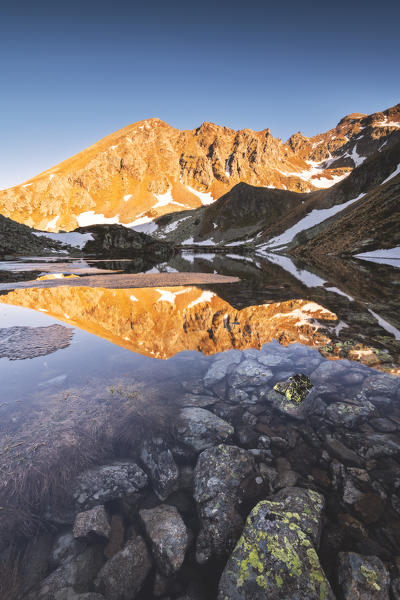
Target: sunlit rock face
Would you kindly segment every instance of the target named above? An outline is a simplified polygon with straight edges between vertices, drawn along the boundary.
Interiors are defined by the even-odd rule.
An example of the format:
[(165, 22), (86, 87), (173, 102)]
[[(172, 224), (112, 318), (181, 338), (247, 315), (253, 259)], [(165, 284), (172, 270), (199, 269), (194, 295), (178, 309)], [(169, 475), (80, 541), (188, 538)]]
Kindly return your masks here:
[(167, 213), (197, 208), (213, 202), (241, 181), (256, 186), (272, 187), (299, 192), (306, 192), (331, 186), (345, 177), (356, 167), (400, 133), (400, 104), (383, 112), (370, 115), (354, 114), (343, 118), (335, 128), (310, 138), (297, 133), (284, 143), (267, 129), (256, 132), (249, 129), (238, 131), (206, 122), (194, 130), (178, 130), (158, 119), (150, 119), (135, 123), (112, 134), (67, 160), (22, 184), (0, 192), (0, 213), (21, 223), (46, 231), (72, 230), (79, 226), (101, 223), (140, 224)]
[(120, 290), (58, 287), (51, 289), (38, 289), (16, 290), (0, 298), (0, 302), (41, 310), (45, 309), (49, 315), (93, 333), (138, 353), (153, 357), (165, 359), (185, 350), (196, 350), (208, 355), (232, 349), (258, 348), (274, 339), (285, 345), (296, 342), (318, 347), (328, 344), (330, 339), (323, 325), (337, 321), (337, 315), (322, 306), (305, 300), (294, 300), (248, 307), (238, 311), (212, 292), (193, 287), (151, 288)]

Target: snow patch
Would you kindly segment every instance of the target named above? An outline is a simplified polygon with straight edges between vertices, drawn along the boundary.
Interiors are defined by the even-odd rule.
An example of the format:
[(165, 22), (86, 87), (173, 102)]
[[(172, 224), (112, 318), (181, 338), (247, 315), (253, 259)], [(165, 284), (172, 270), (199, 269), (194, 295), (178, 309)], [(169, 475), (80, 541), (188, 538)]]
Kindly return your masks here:
[(138, 302), (138, 300), (134, 295), (130, 295), (130, 300), (134, 302)]
[(55, 216), (53, 220), (49, 221), (46, 227), (46, 230), (51, 229), (52, 229), (56, 228), (56, 224), (59, 218), (59, 216)]
[(321, 223), (327, 219), (333, 216), (361, 198), (366, 195), (363, 193), (356, 198), (350, 200), (342, 204), (334, 206), (328, 209), (314, 209), (294, 225), (288, 229), (282, 234), (273, 238), (267, 243), (266, 247), (278, 247), (285, 246), (291, 242), (297, 234), (312, 227)]
[(132, 196), (132, 194), (128, 194), (123, 196), (123, 200), (126, 202), (129, 201), (129, 200)]
[(399, 164), (393, 173), (383, 181), (380, 185), (382, 185), (384, 184), (393, 178), (400, 173), (400, 164)]
[(381, 264), (388, 264), (400, 268), (400, 246), (389, 249), (384, 249), (378, 250), (357, 254), (354, 256), (361, 259)]
[(376, 313), (370, 309), (367, 310), (376, 318), (376, 319), (381, 327), (382, 327), (388, 332), (394, 335), (394, 336), (396, 340), (400, 340), (400, 331), (381, 317)]
[(85, 246), (88, 241), (92, 241), (94, 239), (92, 233), (80, 233), (78, 232), (62, 233), (31, 232), (38, 237), (43, 237), (69, 245), (76, 248), (81, 249)]
[(354, 301), (354, 298), (350, 296), (344, 292), (339, 289), (335, 287), (327, 287), (326, 289), (327, 291), (331, 291), (339, 295), (341, 295), (347, 298), (351, 301)]
[(186, 187), (190, 192), (198, 197), (201, 201), (203, 205), (207, 205), (212, 204), (216, 200), (212, 197), (211, 192), (201, 192), (195, 189), (188, 185), (186, 185)]
[(82, 213), (76, 217), (79, 226), (81, 227), (98, 224), (120, 224), (119, 219), (119, 214), (114, 217), (107, 218), (102, 214), (97, 214), (93, 211), (88, 211), (83, 213)]
[(166, 206), (170, 204), (172, 204), (186, 208), (184, 207), (186, 206), (182, 204), (175, 201), (174, 200), (172, 196), (172, 192), (170, 188), (168, 191), (163, 194), (154, 194), (157, 199), (157, 203), (152, 207), (155, 208)]

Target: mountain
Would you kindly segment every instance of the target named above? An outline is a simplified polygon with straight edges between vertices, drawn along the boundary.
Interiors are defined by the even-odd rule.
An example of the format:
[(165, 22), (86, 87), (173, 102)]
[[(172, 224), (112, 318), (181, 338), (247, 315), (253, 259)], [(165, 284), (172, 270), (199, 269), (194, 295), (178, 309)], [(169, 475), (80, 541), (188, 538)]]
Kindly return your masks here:
[(152, 224), (152, 235), (187, 248), (195, 246), (246, 246), (266, 256), (270, 252), (291, 251), (301, 245), (305, 253), (317, 250), (323, 253), (353, 253), (357, 251), (391, 247), (399, 245), (400, 219), (399, 184), (400, 174), (400, 135), (391, 135), (390, 143), (367, 159), (342, 181), (327, 189), (304, 193), (262, 188), (240, 183), (213, 204), (193, 211), (165, 215)]
[(309, 138), (297, 132), (284, 143), (267, 129), (257, 132), (247, 129), (236, 131), (207, 122), (193, 130), (178, 130), (158, 119), (150, 119), (133, 124), (110, 135), (78, 154), (22, 184), (0, 192), (0, 213), (18, 222), (47, 231), (70, 231), (82, 226), (97, 224), (120, 224), (134, 226), (151, 221), (167, 213), (194, 209), (212, 203), (241, 182), (256, 186), (306, 193), (333, 185), (344, 178), (367, 158), (382, 149), (391, 145), (400, 134), (400, 104), (371, 116), (355, 113), (342, 119), (333, 129)]

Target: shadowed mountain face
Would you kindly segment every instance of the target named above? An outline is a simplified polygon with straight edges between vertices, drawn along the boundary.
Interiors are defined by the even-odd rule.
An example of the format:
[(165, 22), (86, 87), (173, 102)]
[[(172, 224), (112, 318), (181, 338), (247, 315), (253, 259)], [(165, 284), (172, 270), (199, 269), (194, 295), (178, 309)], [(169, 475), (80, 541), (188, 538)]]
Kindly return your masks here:
[(152, 235), (183, 246), (245, 245), (259, 253), (274, 251), (287, 251), (299, 246), (299, 252), (317, 251), (323, 253), (354, 253), (364, 250), (392, 247), (399, 244), (400, 219), (399, 186), (400, 142), (396, 142), (370, 157), (344, 180), (328, 189), (302, 194), (281, 190), (266, 189), (241, 183), (210, 206), (195, 210), (163, 216), (157, 220)]
[(46, 231), (73, 230), (80, 226), (102, 223), (140, 224), (171, 212), (193, 209), (212, 202), (226, 193), (243, 180), (250, 185), (279, 188), (297, 192), (307, 192), (332, 185), (347, 175), (368, 157), (392, 143), (400, 133), (400, 104), (383, 112), (370, 115), (353, 114), (346, 117), (334, 128), (309, 139), (298, 132), (285, 143), (273, 137), (268, 129), (258, 132), (248, 130), (236, 131), (209, 123), (191, 131), (180, 131), (157, 119), (152, 119), (133, 124), (107, 137), (73, 157), (21, 185), (0, 192), (0, 212), (18, 222)]

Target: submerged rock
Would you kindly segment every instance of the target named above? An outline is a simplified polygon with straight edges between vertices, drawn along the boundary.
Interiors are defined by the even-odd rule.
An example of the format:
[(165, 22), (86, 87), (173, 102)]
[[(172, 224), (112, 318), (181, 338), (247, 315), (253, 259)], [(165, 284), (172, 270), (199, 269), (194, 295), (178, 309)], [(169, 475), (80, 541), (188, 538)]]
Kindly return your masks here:
[(299, 599), (316, 600), (334, 600), (334, 596), (327, 579), (321, 567), (313, 542), (318, 540), (320, 530), (323, 499), (317, 492), (292, 487), (289, 492), (283, 489), (276, 501), (264, 501), (259, 503), (249, 515), (244, 531), (224, 570), (219, 585), (218, 600), (295, 600)]
[(106, 562), (100, 571), (95, 581), (95, 585), (96, 591), (100, 592), (108, 600), (133, 600), (141, 588), (152, 566), (151, 560), (145, 543), (141, 537), (137, 536), (127, 542), (123, 549)]
[(72, 489), (73, 496), (78, 506), (87, 509), (102, 503), (135, 493), (147, 485), (147, 476), (141, 468), (134, 462), (114, 461), (112, 463), (91, 468), (80, 473), (73, 484)]
[(362, 403), (335, 402), (329, 405), (326, 410), (326, 415), (331, 422), (338, 426), (342, 426), (352, 430), (368, 419), (373, 416), (375, 412), (375, 408), (373, 404), (367, 400)]
[(189, 533), (183, 520), (178, 511), (175, 507), (163, 504), (151, 509), (144, 509), (139, 512), (141, 518), (145, 526), (146, 532), (152, 544), (153, 555), (158, 567), (164, 575), (168, 576), (179, 570), (183, 563), (190, 539)]
[(242, 388), (246, 388), (249, 386), (260, 386), (268, 382), (272, 375), (272, 371), (255, 360), (250, 359), (246, 359), (239, 364), (228, 377), (230, 386)]
[(282, 393), (276, 391), (272, 389), (268, 391), (266, 395), (266, 399), (273, 407), (277, 411), (284, 415), (300, 421), (304, 420), (307, 413), (305, 405), (303, 403), (299, 405), (294, 403), (290, 400), (289, 401), (286, 397), (282, 397)]
[(169, 449), (161, 438), (156, 438), (144, 441), (141, 448), (140, 457), (147, 471), (154, 491), (160, 500), (164, 500), (172, 493), (178, 489), (179, 477), (179, 470)]
[(343, 600), (389, 600), (389, 588), (390, 580), (388, 571), (381, 560), (375, 556), (369, 556), (365, 557), (353, 552), (340, 552), (338, 558), (338, 583), (342, 596)]
[(228, 423), (207, 410), (200, 408), (185, 408), (180, 411), (174, 430), (174, 434), (177, 441), (184, 444), (196, 452), (200, 452), (209, 447), (225, 441), (234, 434), (234, 428)]
[(195, 470), (194, 497), (196, 501), (198, 513), (201, 523), (201, 529), (197, 539), (196, 550), (196, 558), (199, 563), (204, 563), (212, 557), (227, 557), (232, 550), (240, 534), (243, 524), (243, 519), (237, 511), (240, 484), (246, 478), (255, 473), (255, 460), (251, 453), (238, 447), (221, 444), (216, 447), (205, 450), (199, 457)]
[(111, 530), (109, 521), (104, 506), (100, 505), (93, 508), (93, 509), (79, 513), (76, 515), (73, 531), (74, 538), (86, 538), (89, 540), (98, 537), (109, 538)]

